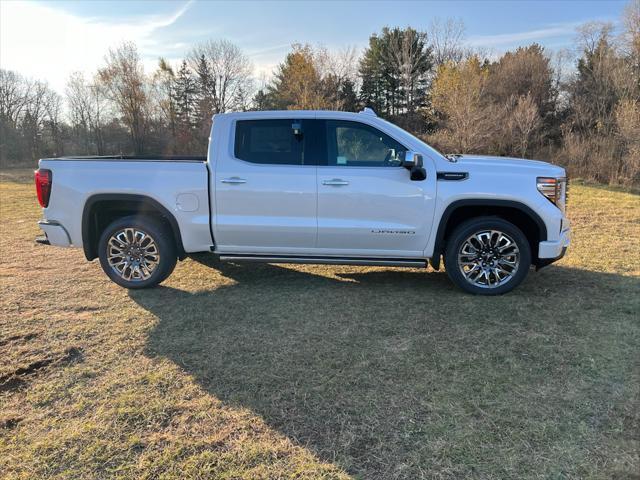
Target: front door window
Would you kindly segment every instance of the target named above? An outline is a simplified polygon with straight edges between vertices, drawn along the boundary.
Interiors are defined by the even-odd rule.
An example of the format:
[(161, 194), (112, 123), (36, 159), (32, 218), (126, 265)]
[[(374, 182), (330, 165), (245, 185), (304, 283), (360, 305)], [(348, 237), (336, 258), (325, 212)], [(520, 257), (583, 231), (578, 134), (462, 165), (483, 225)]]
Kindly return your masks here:
[(406, 148), (386, 134), (370, 126), (361, 123), (349, 121), (327, 121), (328, 152), (328, 166), (388, 167), (399, 167)]

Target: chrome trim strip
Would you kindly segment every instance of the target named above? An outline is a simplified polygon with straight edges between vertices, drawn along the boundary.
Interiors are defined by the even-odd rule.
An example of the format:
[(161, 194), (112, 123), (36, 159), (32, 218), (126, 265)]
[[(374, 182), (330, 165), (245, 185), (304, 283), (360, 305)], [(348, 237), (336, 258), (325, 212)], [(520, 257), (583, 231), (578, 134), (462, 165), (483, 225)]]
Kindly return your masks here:
[(460, 181), (465, 180), (469, 178), (469, 172), (437, 172), (437, 180), (456, 181)]

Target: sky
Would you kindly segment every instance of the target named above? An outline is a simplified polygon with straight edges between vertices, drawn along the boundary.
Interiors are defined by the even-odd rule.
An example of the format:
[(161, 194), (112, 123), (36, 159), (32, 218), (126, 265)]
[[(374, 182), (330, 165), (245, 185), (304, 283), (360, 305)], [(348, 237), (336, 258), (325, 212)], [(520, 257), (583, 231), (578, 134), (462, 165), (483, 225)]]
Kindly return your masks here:
[(367, 45), (369, 36), (387, 26), (407, 26), (426, 31), (434, 19), (454, 18), (464, 21), (466, 43), (497, 55), (517, 46), (538, 42), (551, 51), (571, 47), (578, 26), (589, 21), (608, 21), (618, 25), (626, 0), (532, 0), (386, 1), (380, 0), (340, 1), (336, 0), (316, 1), (293, 0), (283, 1), (215, 1), (211, 0), (139, 1), (36, 1), (0, 0), (0, 67), (18, 72), (32, 79), (46, 80), (58, 92), (63, 93), (69, 74), (77, 70), (91, 75), (103, 64), (106, 51), (124, 41), (134, 41), (138, 46), (148, 73), (155, 70), (159, 56), (177, 64), (197, 42), (212, 39), (226, 39), (238, 45), (252, 61), (256, 79), (268, 78), (294, 42), (322, 45), (335, 51), (351, 46), (361, 50)]

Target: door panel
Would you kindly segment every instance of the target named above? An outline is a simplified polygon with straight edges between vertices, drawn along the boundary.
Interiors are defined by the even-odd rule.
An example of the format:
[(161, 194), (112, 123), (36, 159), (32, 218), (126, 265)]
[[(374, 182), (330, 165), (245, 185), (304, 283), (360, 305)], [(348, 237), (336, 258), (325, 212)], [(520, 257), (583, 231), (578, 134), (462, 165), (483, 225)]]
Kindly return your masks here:
[(435, 176), (432, 165), (426, 165), (427, 179), (423, 181), (411, 181), (409, 171), (400, 165), (400, 160), (407, 149), (388, 135), (373, 127), (356, 122), (327, 120), (326, 124), (327, 152), (326, 166), (318, 166), (318, 248), (338, 251), (345, 255), (421, 257), (428, 240), (434, 208)]
[(301, 140), (295, 137), (292, 128), (293, 119), (248, 121), (237, 130), (234, 152), (221, 152), (216, 164), (214, 178), (216, 219), (214, 230), (217, 252), (259, 252), (314, 248), (316, 242), (317, 230), (317, 182), (315, 165), (303, 165)]
[[(433, 213), (434, 200), (428, 191), (435, 191), (435, 182), (432, 175), (422, 182), (410, 181), (408, 170), (403, 168), (319, 167), (318, 174), (318, 247), (348, 251), (352, 255), (368, 255), (421, 256), (427, 242)], [(335, 180), (347, 183), (342, 185), (325, 184)]]

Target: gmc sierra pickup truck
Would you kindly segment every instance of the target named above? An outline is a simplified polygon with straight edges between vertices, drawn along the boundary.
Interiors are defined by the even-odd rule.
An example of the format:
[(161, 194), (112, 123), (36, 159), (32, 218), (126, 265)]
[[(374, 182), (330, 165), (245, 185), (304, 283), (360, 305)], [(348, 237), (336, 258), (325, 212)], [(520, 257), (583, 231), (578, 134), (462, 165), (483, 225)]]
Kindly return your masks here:
[(116, 283), (127, 288), (152, 287), (170, 276), (178, 260), (193, 252), (210, 252), (221, 261), (366, 265), (440, 268), (442, 258), (450, 280), (467, 292), (486, 295), (507, 293), (523, 281), (532, 265), (540, 269), (563, 256), (570, 242), (570, 227), (565, 215), (567, 180), (563, 168), (539, 161), (466, 155), (445, 155), (367, 109), (359, 113), (320, 111), (280, 111), (229, 113), (214, 116), (207, 157), (146, 158), (142, 157), (77, 157), (41, 159), (35, 177), (37, 193), (44, 215), (38, 226), (45, 232), (38, 242), (63, 247), (82, 247), (87, 260), (98, 258), (105, 273)]

